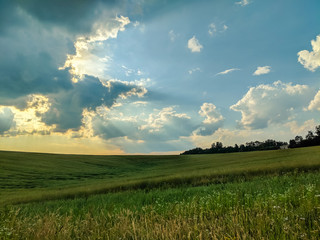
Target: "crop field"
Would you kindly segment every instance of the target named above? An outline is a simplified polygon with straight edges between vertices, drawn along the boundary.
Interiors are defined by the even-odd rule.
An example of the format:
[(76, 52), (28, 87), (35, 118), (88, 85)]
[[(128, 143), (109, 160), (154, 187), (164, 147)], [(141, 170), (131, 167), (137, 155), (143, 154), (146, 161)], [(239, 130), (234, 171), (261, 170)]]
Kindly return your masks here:
[(9, 152), (0, 152), (0, 239), (320, 239), (320, 147), (227, 154), (172, 156), (98, 156), (64, 155)]

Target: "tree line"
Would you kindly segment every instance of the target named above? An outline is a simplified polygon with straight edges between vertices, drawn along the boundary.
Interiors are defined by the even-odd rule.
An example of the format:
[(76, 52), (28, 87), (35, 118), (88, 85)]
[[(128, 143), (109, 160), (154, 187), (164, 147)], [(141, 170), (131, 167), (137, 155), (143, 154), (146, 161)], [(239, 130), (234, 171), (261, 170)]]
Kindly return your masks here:
[(315, 132), (309, 131), (308, 132), (305, 138), (305, 139), (301, 136), (297, 136), (289, 141), (289, 148), (298, 148), (302, 147), (315, 146), (320, 145), (320, 125), (315, 127)]
[(315, 133), (309, 130), (304, 140), (302, 136), (296, 136), (295, 139), (291, 139), (288, 144), (287, 142), (277, 141), (270, 139), (262, 142), (260, 141), (252, 141), (245, 144), (240, 145), (236, 144), (233, 146), (223, 146), (223, 142), (217, 142), (212, 144), (210, 148), (203, 149), (199, 147), (183, 152), (181, 155), (194, 154), (210, 154), (221, 153), (244, 152), (252, 151), (271, 150), (275, 150), (283, 148), (294, 148), (312, 146), (320, 145), (320, 125), (315, 127)]

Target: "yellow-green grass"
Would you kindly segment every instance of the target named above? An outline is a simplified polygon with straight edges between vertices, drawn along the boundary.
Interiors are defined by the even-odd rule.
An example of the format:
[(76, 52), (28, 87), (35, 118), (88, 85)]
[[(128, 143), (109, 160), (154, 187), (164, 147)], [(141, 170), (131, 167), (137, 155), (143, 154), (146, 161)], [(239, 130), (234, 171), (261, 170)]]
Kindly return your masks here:
[(294, 170), (320, 169), (320, 147), (307, 148), (239, 153), (202, 155), (164, 156), (102, 156), (68, 155), (10, 152), (0, 152), (0, 205), (13, 204), (27, 202), (80, 197), (94, 194), (137, 189), (151, 189), (157, 187), (164, 187), (190, 185), (194, 186), (218, 182), (225, 182), (240, 178), (244, 179), (259, 175), (276, 174)]

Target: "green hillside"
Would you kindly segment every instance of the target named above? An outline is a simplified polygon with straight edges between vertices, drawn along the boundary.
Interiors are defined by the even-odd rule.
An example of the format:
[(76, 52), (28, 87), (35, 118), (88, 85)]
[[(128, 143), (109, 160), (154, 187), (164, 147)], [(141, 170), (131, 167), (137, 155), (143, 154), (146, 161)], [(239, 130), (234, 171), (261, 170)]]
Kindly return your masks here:
[(68, 155), (10, 152), (0, 152), (0, 204), (6, 204), (54, 199), (72, 198), (78, 196), (87, 196), (93, 194), (132, 189), (148, 188), (184, 185), (200, 185), (209, 183), (230, 181), (240, 176), (246, 178), (257, 175), (279, 173), (299, 169), (320, 169), (320, 147), (305, 148), (271, 151), (265, 151), (241, 153), (201, 155), (169, 156), (102, 156)]
[(0, 239), (112, 239), (320, 239), (320, 147), (311, 147), (297, 149), (226, 154), (171, 156), (99, 156), (65, 155), (10, 152), (0, 152)]

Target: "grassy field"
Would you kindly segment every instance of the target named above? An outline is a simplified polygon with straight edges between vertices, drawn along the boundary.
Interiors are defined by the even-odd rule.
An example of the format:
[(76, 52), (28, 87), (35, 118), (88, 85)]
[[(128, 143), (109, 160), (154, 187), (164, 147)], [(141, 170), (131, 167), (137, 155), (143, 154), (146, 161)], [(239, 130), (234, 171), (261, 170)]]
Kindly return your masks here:
[(207, 155), (172, 156), (93, 156), (0, 152), (0, 239), (320, 239), (320, 147), (306, 148), (272, 151)]

